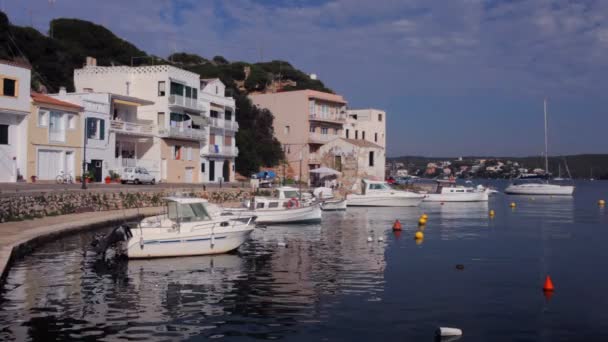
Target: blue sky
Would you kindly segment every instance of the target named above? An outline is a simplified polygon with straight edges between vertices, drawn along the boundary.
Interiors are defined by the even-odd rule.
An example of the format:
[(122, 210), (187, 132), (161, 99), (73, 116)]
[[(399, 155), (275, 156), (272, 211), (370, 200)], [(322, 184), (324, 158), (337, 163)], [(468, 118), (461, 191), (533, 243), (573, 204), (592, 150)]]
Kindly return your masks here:
[(230, 60), (257, 61), (275, 59), (287, 60), (304, 71), (317, 74), (328, 86), (346, 97), (351, 107), (372, 107), (386, 109), (388, 118), (388, 156), (405, 155), (457, 156), (462, 155), (535, 155), (543, 150), (543, 128), (542, 101), (545, 96), (549, 99), (550, 154), (607, 153), (608, 97), (604, 93), (608, 86), (608, 1), (434, 0), (313, 0), (211, 0), (207, 1), (185, 0), (54, 0), (0, 0), (0, 6), (15, 24), (33, 26), (46, 33), (49, 20), (54, 17), (76, 17), (101, 24), (150, 53), (165, 56), (174, 51), (195, 52), (207, 57), (223, 55)]

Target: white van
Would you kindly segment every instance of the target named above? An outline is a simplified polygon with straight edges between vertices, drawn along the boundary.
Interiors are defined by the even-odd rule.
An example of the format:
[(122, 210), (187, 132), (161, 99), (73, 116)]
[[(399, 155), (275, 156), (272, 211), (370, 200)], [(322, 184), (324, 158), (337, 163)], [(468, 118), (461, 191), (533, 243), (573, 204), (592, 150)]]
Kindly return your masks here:
[(125, 167), (121, 176), (121, 183), (124, 184), (128, 183), (139, 184), (146, 183), (151, 184), (155, 184), (155, 179), (145, 168), (139, 167)]

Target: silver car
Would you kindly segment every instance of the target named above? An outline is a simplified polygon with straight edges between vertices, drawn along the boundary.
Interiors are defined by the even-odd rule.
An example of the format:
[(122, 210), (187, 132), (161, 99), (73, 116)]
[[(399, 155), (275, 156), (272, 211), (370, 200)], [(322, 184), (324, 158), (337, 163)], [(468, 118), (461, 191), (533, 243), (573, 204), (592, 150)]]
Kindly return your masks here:
[(155, 184), (155, 180), (154, 176), (149, 173), (145, 168), (141, 167), (125, 167), (123, 171), (121, 178), (121, 183), (124, 184), (128, 183), (139, 184), (146, 183), (151, 184)]

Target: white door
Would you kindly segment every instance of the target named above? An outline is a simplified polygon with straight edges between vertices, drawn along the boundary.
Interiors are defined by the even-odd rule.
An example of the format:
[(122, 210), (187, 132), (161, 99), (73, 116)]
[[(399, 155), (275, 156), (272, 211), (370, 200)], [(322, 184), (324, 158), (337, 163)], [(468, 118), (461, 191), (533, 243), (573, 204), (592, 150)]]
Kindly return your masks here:
[(60, 173), (63, 168), (62, 165), (63, 164), (62, 151), (46, 150), (39, 150), (38, 155), (37, 168), (38, 166), (37, 175), (38, 180), (54, 180)]
[(188, 167), (185, 169), (185, 173), (184, 182), (187, 183), (192, 183), (193, 181), (193, 172), (194, 168), (190, 167)]
[(69, 151), (67, 152), (66, 153), (66, 159), (65, 157), (66, 162), (65, 171), (66, 173), (74, 178), (75, 176), (75, 155), (73, 151)]
[(161, 178), (162, 180), (166, 180), (167, 178), (167, 161), (166, 159), (162, 159), (161, 164)]

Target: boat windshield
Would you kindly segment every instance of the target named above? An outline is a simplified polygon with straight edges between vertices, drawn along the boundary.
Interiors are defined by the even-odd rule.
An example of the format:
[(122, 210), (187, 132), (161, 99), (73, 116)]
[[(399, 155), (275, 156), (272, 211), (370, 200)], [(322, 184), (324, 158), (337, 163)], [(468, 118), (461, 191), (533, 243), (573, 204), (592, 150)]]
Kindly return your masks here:
[(388, 190), (390, 189), (386, 184), (382, 183), (373, 183), (369, 184), (369, 189), (372, 190)]
[(175, 221), (179, 220), (183, 222), (192, 222), (210, 220), (211, 218), (205, 207), (203, 203), (186, 203), (168, 202), (168, 218)]
[(285, 198), (299, 198), (300, 195), (298, 191), (296, 190), (285, 190), (284, 193)]

